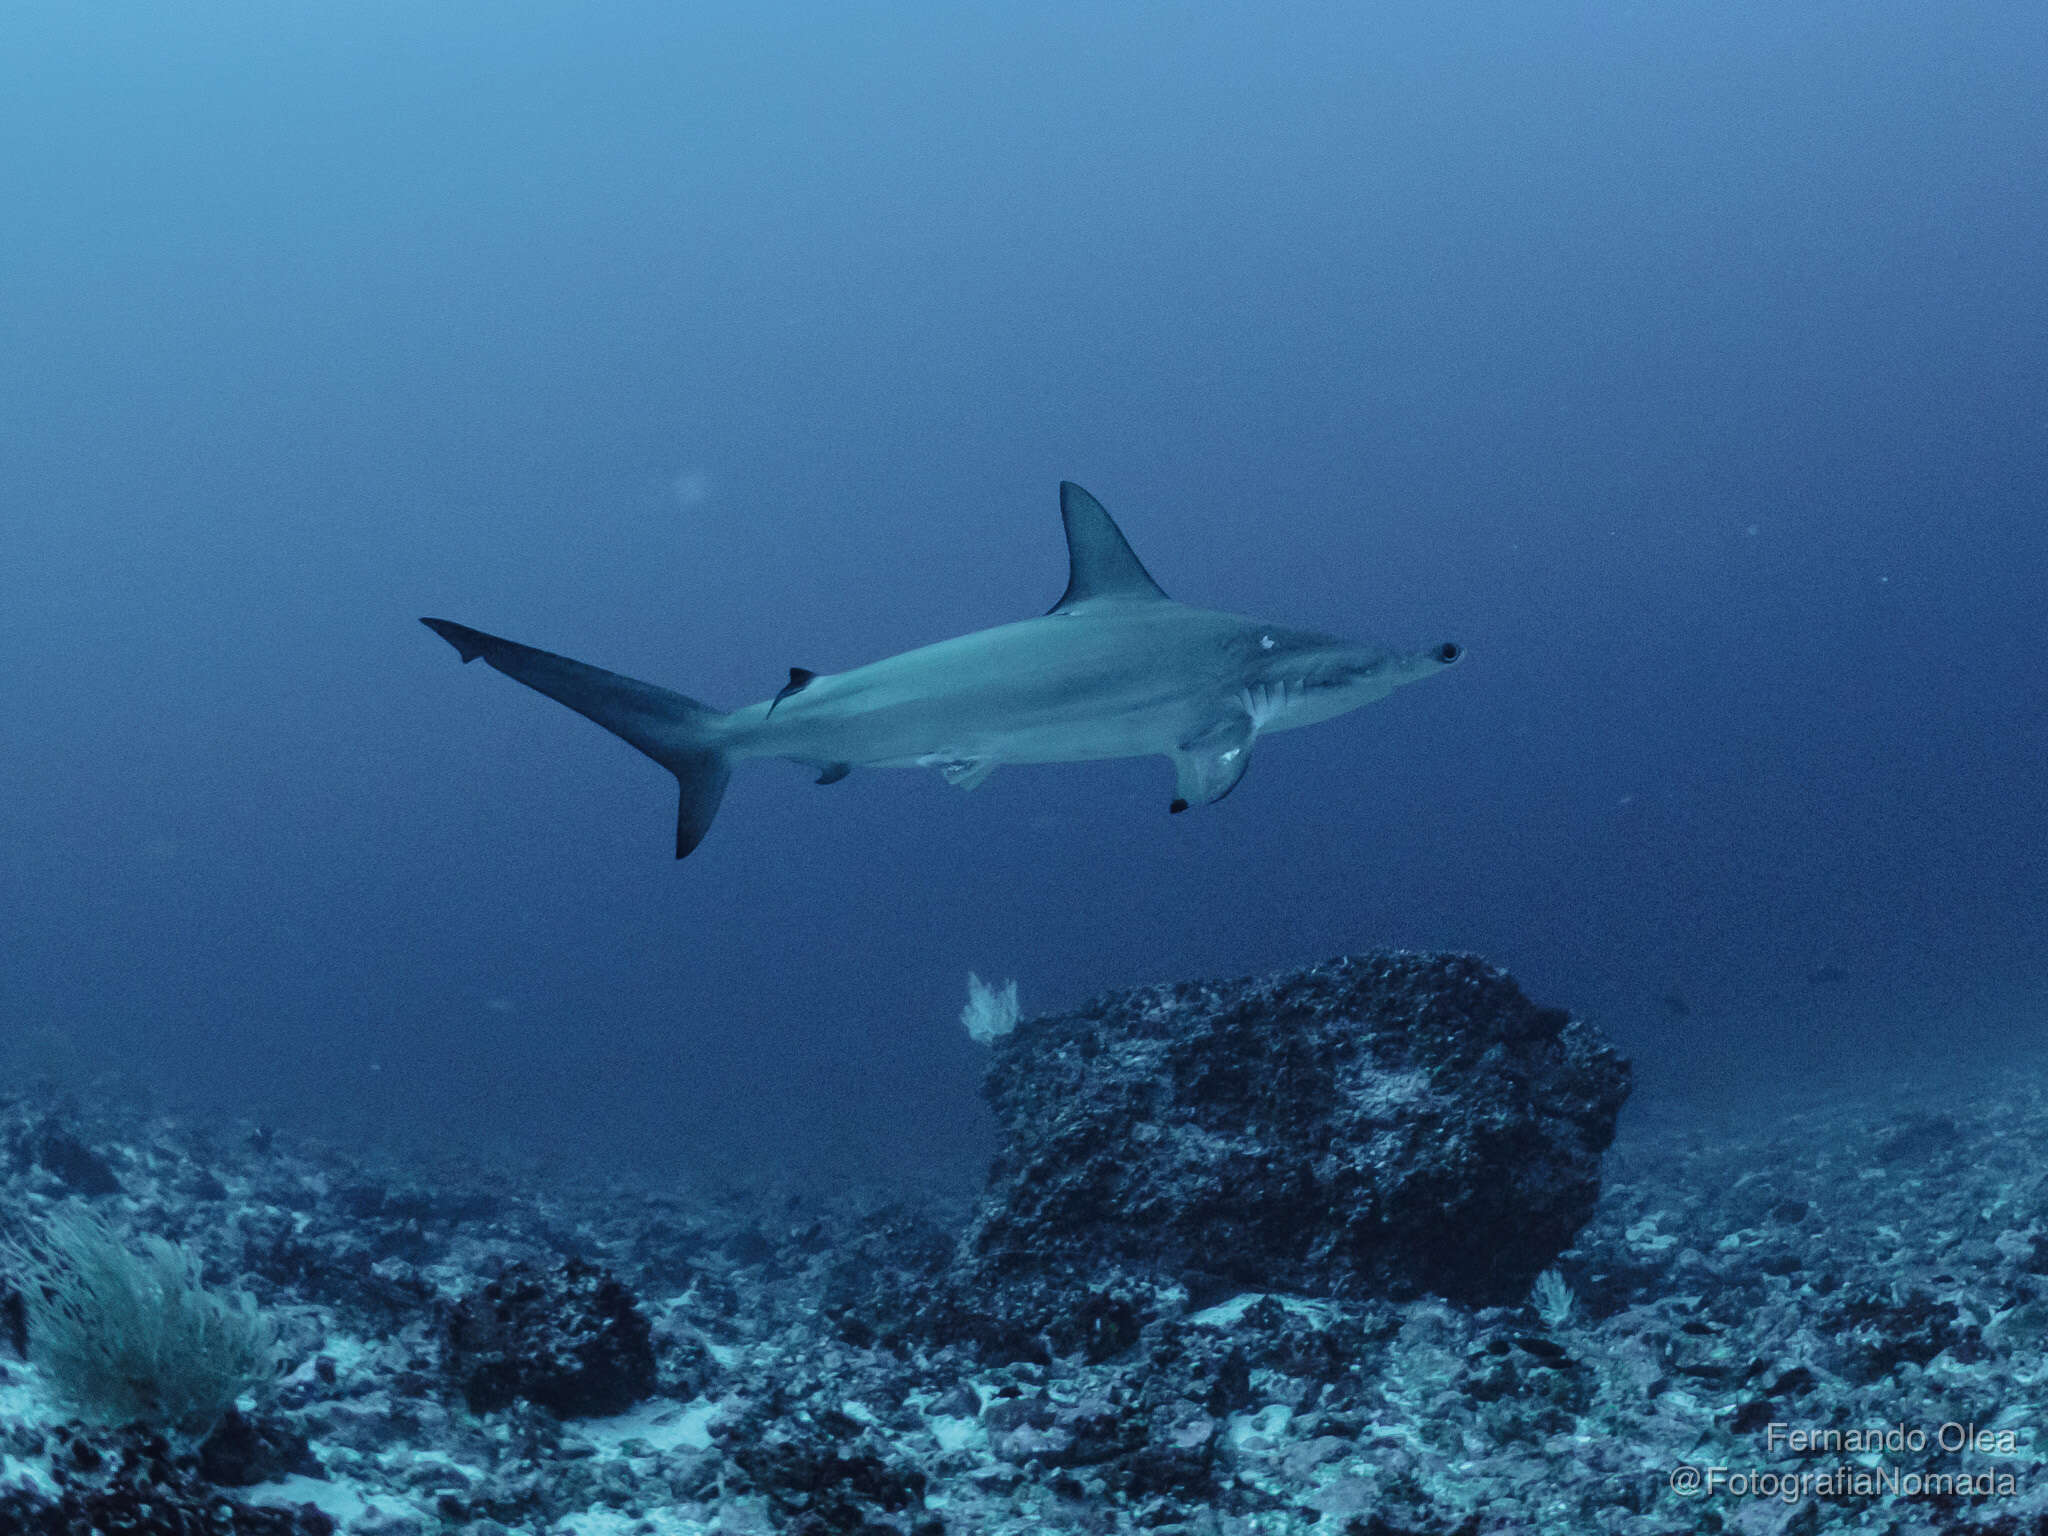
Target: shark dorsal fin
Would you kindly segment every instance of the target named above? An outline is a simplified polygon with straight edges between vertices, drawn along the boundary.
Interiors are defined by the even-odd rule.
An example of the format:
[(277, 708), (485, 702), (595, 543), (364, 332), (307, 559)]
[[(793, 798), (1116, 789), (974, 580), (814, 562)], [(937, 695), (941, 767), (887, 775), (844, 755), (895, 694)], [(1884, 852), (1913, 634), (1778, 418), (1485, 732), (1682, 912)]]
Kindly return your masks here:
[(1061, 482), (1061, 508), (1070, 557), (1070, 579), (1063, 596), (1049, 612), (1056, 614), (1071, 612), (1083, 604), (1104, 600), (1165, 601), (1167, 596), (1145, 570), (1105, 508), (1088, 491), (1071, 482)]

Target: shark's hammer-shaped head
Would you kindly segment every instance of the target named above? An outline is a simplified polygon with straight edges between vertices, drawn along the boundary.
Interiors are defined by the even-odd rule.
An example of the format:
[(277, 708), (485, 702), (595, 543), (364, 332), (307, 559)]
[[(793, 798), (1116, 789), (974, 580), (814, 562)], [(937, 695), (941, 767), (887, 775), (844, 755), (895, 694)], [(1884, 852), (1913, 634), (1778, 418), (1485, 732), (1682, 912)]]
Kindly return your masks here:
[(1462, 657), (1463, 646), (1449, 641), (1411, 652), (1358, 643), (1327, 634), (1262, 624), (1247, 631), (1240, 643), (1246, 680), (1241, 699), (1256, 731), (1273, 731), (1325, 721), (1386, 697), (1394, 688), (1439, 673)]

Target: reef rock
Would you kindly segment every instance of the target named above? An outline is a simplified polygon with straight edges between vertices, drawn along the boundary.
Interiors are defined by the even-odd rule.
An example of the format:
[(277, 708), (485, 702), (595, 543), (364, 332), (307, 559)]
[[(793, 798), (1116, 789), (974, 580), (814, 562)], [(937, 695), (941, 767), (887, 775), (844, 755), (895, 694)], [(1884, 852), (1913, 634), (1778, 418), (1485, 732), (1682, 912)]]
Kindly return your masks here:
[(474, 1413), (503, 1409), (519, 1398), (536, 1403), (563, 1418), (617, 1415), (655, 1392), (658, 1380), (650, 1326), (632, 1294), (609, 1272), (572, 1257), (555, 1270), (541, 1270), (522, 1262), (509, 1265), (499, 1277), (456, 1304), (443, 1336), (443, 1365)]
[(1116, 1347), (1150, 1307), (1125, 1301), (1131, 1281), (1185, 1285), (1192, 1306), (1247, 1290), (1402, 1299), (1429, 1291), (1474, 1305), (1516, 1302), (1591, 1216), (1600, 1188), (1600, 1162), (1629, 1089), (1629, 1067), (1586, 1022), (1530, 1002), (1507, 973), (1469, 955), (1368, 953), (1259, 978), (1158, 986), (1108, 994), (1076, 1012), (1031, 1019), (997, 1042), (983, 1088), (1005, 1136), (978, 1217), (963, 1242), (958, 1276), (972, 1290), (1008, 1290), (1012, 1307), (1066, 1318), (1091, 1354)]

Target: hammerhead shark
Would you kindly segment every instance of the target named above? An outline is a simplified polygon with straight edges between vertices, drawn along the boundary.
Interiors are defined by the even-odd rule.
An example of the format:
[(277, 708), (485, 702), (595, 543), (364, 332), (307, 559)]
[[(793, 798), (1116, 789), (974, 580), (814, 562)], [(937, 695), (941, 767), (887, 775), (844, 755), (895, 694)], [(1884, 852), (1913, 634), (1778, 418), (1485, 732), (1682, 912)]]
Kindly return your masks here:
[(815, 768), (819, 785), (837, 782), (859, 767), (934, 767), (950, 784), (972, 790), (1004, 763), (1068, 762), (1163, 754), (1176, 766), (1173, 813), (1222, 800), (1241, 780), (1257, 736), (1335, 718), (1458, 661), (1463, 647), (1447, 641), (1416, 651), (1392, 650), (1175, 602), (1151, 578), (1102, 504), (1076, 483), (1061, 483), (1061, 507), (1071, 567), (1066, 591), (1046, 614), (937, 642), (834, 675), (791, 667), (787, 684), (768, 700), (726, 713), (662, 688), (438, 618), (421, 619), (467, 662), (477, 659), (608, 729), (671, 772), (681, 787), (675, 856), (690, 855), (710, 829), (735, 761), (774, 756)]

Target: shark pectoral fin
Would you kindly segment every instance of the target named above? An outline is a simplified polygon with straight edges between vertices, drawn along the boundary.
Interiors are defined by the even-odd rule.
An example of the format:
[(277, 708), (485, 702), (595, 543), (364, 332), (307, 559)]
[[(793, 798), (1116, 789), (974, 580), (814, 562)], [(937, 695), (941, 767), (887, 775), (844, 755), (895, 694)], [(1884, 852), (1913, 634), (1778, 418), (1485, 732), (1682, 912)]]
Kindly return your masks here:
[(820, 768), (819, 776), (814, 782), (819, 785), (827, 785), (838, 782), (848, 776), (852, 770), (852, 764), (848, 762), (833, 762), (815, 765)]
[(1176, 814), (1194, 805), (1206, 805), (1221, 800), (1234, 789), (1245, 771), (1255, 730), (1247, 715), (1235, 714), (1185, 742), (1170, 754), (1176, 769), (1176, 796), (1169, 809)]
[(1001, 764), (994, 758), (952, 760), (939, 764), (940, 772), (948, 784), (966, 791), (971, 791), (983, 783)]

